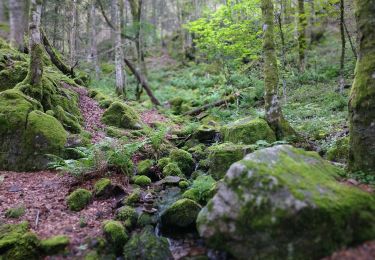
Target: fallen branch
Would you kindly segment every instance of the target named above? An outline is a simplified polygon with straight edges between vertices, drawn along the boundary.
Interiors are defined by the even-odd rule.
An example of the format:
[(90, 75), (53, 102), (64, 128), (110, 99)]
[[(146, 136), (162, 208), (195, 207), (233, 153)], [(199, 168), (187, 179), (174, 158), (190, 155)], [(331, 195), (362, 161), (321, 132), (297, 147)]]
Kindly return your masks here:
[(234, 102), (239, 95), (240, 95), (239, 93), (235, 93), (235, 94), (228, 96), (228, 97), (221, 100), (216, 101), (212, 103), (208, 104), (205, 105), (184, 113), (184, 115), (188, 115), (193, 116), (198, 114), (210, 108), (215, 107), (221, 106), (221, 105)]
[(74, 67), (70, 67), (65, 64), (59, 57), (55, 50), (54, 49), (51, 45), (43, 29), (41, 29), (41, 31), (42, 41), (46, 50), (50, 57), (53, 64), (64, 74), (73, 78), (75, 78)]
[(148, 84), (145, 78), (140, 73), (130, 62), (130, 61), (125, 58), (124, 57), (124, 61), (125, 63), (141, 85), (145, 90), (147, 94), (150, 98), (152, 103), (157, 106), (160, 106), (161, 104), (153, 94), (151, 89)]

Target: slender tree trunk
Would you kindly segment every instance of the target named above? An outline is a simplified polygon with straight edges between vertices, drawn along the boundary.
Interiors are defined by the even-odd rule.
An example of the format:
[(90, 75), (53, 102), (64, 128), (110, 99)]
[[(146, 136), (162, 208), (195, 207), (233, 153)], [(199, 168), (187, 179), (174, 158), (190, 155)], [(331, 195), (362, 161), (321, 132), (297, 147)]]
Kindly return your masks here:
[(344, 23), (344, 28), (348, 38), (353, 54), (356, 60), (358, 58), (356, 48), (352, 40), (352, 38), (346, 25), (345, 20)]
[(340, 70), (339, 85), (339, 89), (341, 93), (343, 92), (345, 84), (344, 71), (345, 57), (345, 53), (346, 43), (345, 36), (344, 21), (345, 23), (344, 16), (345, 7), (344, 4), (344, 0), (340, 0), (340, 25), (341, 43), (341, 47), (340, 66)]
[(12, 46), (16, 48), (21, 51), (23, 51), (25, 47), (24, 41), (24, 37), (27, 31), (28, 22), (28, 18), (29, 4), (28, 0), (9, 0), (9, 10), (10, 32), (10, 39)]
[(114, 14), (114, 25), (116, 30), (115, 31), (115, 59), (116, 81), (116, 92), (118, 96), (126, 96), (125, 81), (125, 76), (124, 63), (123, 59), (124, 57), (123, 50), (121, 33), (121, 29), (120, 4), (119, 0), (112, 0), (112, 5), (115, 9)]
[(90, 18), (91, 26), (90, 31), (91, 29), (90, 55), (90, 60), (93, 66), (95, 73), (95, 77), (98, 81), (100, 72), (98, 57), (97, 46), (97, 41), (96, 36), (97, 38), (96, 27), (96, 17), (95, 0), (92, 0), (91, 6), (90, 9)]
[(263, 29), (264, 33), (263, 40), (264, 69), (265, 95), (265, 105), (266, 119), (269, 124), (276, 134), (278, 139), (288, 138), (295, 133), (283, 116), (279, 101), (278, 94), (277, 95), (278, 90), (279, 80), (277, 63), (274, 40), (274, 12), (272, 0), (262, 0), (261, 4), (263, 20)]
[[(283, 71), (284, 72), (286, 68), (285, 46), (285, 38), (282, 24), (282, 20), (281, 16), (282, 12), (280, 12), (277, 16), (278, 23), (280, 36), (281, 41), (281, 45), (282, 51), (281, 49), (282, 66), (282, 70), (283, 72), (281, 73), (283, 89), (283, 95), (285, 103), (286, 103), (287, 99), (286, 88), (286, 82)], [(281, 9), (282, 11), (283, 7), (283, 3), (284, 2), (280, 1)]]
[(355, 77), (351, 92), (349, 104), (350, 136), (349, 169), (352, 171), (361, 171), (375, 174), (375, 33), (374, 29), (375, 13), (375, 0), (356, 0), (356, 17), (359, 36), (359, 50), (355, 73)]
[(298, 0), (298, 42), (299, 62), (299, 68), (302, 73), (305, 69), (305, 60), (306, 40), (306, 17), (305, 13), (304, 0)]
[(77, 18), (78, 14), (77, 5), (77, 0), (72, 0), (71, 5), (71, 19), (72, 17), (71, 23), (71, 27), (69, 32), (69, 36), (70, 40), (69, 39), (70, 45), (70, 66), (73, 67), (76, 61), (76, 52), (77, 32)]

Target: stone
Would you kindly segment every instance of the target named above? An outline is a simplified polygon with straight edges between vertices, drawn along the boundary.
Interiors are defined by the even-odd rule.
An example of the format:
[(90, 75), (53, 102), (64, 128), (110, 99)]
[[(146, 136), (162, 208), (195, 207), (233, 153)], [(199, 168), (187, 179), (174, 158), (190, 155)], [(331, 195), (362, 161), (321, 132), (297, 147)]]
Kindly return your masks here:
[(164, 226), (169, 227), (176, 227), (185, 228), (193, 225), (196, 223), (196, 219), (198, 214), (201, 209), (201, 206), (193, 200), (184, 198), (177, 201), (168, 207), (161, 215), (161, 221)]

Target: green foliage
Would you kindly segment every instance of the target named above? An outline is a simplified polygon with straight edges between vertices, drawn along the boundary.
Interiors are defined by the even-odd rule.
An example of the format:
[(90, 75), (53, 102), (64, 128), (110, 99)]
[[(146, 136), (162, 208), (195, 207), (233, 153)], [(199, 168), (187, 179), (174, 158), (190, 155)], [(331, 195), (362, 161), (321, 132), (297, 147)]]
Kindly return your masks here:
[(126, 227), (130, 227), (134, 225), (136, 223), (138, 216), (138, 215), (135, 209), (129, 206), (124, 206), (120, 208), (119, 208), (116, 214), (116, 219), (123, 222)]
[(21, 217), (22, 216), (26, 213), (26, 210), (24, 206), (23, 205), (7, 209), (5, 213), (5, 217), (10, 218), (16, 218), (16, 219)]
[(124, 227), (121, 223), (117, 221), (110, 220), (105, 222), (104, 223), (103, 228), (103, 232), (106, 239), (117, 255), (121, 255), (122, 249), (128, 239), (128, 235)]
[(202, 205), (205, 205), (210, 198), (214, 195), (216, 185), (216, 181), (209, 175), (201, 175), (196, 178), (193, 182), (192, 186), (187, 190), (183, 193), (183, 198), (187, 198), (193, 200)]
[(69, 245), (70, 241), (69, 237), (62, 235), (58, 235), (53, 237), (52, 237), (41, 241), (41, 247), (43, 251), (46, 255), (53, 255), (58, 253), (62, 251)]

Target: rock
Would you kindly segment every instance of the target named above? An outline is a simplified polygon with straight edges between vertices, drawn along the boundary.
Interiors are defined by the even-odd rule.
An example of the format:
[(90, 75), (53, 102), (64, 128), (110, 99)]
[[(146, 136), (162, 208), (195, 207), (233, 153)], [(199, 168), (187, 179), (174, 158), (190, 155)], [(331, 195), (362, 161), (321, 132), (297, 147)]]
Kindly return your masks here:
[(171, 226), (183, 228), (188, 227), (195, 224), (196, 220), (198, 214), (202, 207), (194, 201), (189, 199), (185, 199), (181, 199), (177, 201), (167, 208), (161, 215), (161, 221), (164, 226)]
[(123, 206), (117, 210), (116, 217), (116, 219), (122, 221), (126, 227), (130, 227), (134, 225), (136, 223), (138, 216), (138, 215), (135, 209), (129, 206)]
[(222, 143), (224, 144), (214, 145), (209, 148), (208, 162), (209, 172), (216, 180), (221, 179), (232, 164), (237, 161), (242, 159), (246, 154), (252, 152), (253, 150), (252, 146), (246, 145), (241, 145), (230, 143)]
[(123, 103), (117, 101), (113, 103), (112, 103), (108, 109), (104, 112), (102, 119), (103, 123), (104, 123), (110, 126), (113, 126), (126, 129), (141, 129), (142, 127), (139, 116), (131, 107)]
[(142, 175), (140, 176), (136, 176), (134, 180), (134, 183), (142, 187), (145, 187), (151, 184), (152, 181), (151, 180), (149, 177)]
[(157, 163), (157, 167), (161, 170), (163, 170), (165, 166), (169, 164), (170, 162), (171, 164), (171, 159), (167, 157), (166, 157), (159, 159)]
[(69, 237), (68, 237), (64, 235), (58, 235), (53, 237), (52, 237), (41, 241), (41, 247), (44, 254), (48, 255), (52, 255), (57, 254), (65, 250), (65, 248), (69, 245), (70, 241)]
[(147, 226), (138, 234), (134, 234), (124, 247), (123, 254), (125, 260), (136, 260), (140, 259), (145, 260), (164, 260), (173, 259), (172, 255), (169, 248), (169, 244), (167, 239), (163, 237), (157, 237), (152, 227), (153, 226)]
[(109, 221), (104, 222), (103, 229), (103, 233), (105, 238), (114, 252), (117, 254), (115, 255), (121, 255), (123, 247), (128, 240), (128, 235), (124, 227), (120, 222), (111, 220), (107, 220)]
[(183, 179), (181, 177), (177, 176), (168, 176), (159, 181), (155, 183), (156, 186), (167, 185), (179, 185), (179, 181), (180, 183)]
[(124, 204), (129, 206), (133, 206), (138, 203), (140, 202), (141, 198), (141, 191), (138, 187), (138, 189), (134, 189), (123, 201)]
[(171, 176), (183, 176), (183, 174), (178, 165), (176, 164), (178, 163), (169, 163), (164, 167), (162, 173), (164, 174), (162, 175), (167, 177)]
[(183, 180), (182, 182), (181, 180), (178, 184), (178, 185), (181, 189), (185, 189), (189, 187), (189, 185), (190, 185), (188, 181)]
[(0, 259), (24, 260), (25, 259), (40, 259), (41, 252), (40, 251), (40, 242), (36, 235), (30, 232), (29, 231), (29, 227), (27, 222), (22, 222), (19, 224), (5, 224), (0, 226)]
[(137, 174), (142, 175), (148, 175), (151, 171), (152, 168), (154, 164), (154, 161), (149, 159), (141, 161), (140, 161), (137, 166)]
[(63, 152), (64, 146), (67, 140), (67, 134), (60, 122), (57, 119), (42, 112), (42, 108), (39, 102), (25, 95), (19, 91), (13, 89), (0, 92), (0, 168), (4, 170), (24, 171), (45, 169), (50, 160), (46, 154), (50, 154), (60, 156)]
[(94, 196), (97, 197), (110, 197), (110, 194), (113, 187), (110, 179), (106, 178), (103, 178), (99, 180), (94, 184)]
[(220, 133), (217, 127), (210, 125), (200, 125), (194, 134), (194, 138), (196, 138), (199, 142), (204, 143), (212, 143), (216, 141), (216, 139), (219, 139), (219, 135)]
[(92, 197), (92, 193), (89, 191), (85, 189), (78, 189), (73, 192), (67, 197), (67, 203), (70, 210), (75, 211), (79, 211), (86, 207), (89, 203)]
[(198, 203), (202, 205), (206, 204), (208, 200), (212, 198), (216, 190), (216, 181), (209, 175), (201, 175), (196, 178), (193, 182), (191, 188), (185, 191), (182, 196), (183, 198), (187, 198), (193, 200)]
[(239, 120), (225, 126), (221, 129), (221, 133), (225, 142), (231, 142), (237, 144), (255, 144), (259, 140), (264, 140), (268, 142), (268, 143), (272, 143), (276, 141), (276, 137), (273, 131), (265, 120), (260, 118), (253, 119), (247, 118)]
[(182, 172), (184, 174), (188, 176), (192, 175), (191, 174), (194, 170), (195, 163), (193, 159), (191, 154), (183, 150), (179, 149), (175, 149), (171, 151), (169, 156), (172, 162), (176, 163)]
[(197, 222), (197, 226), (200, 234), (211, 247), (227, 251), (238, 259), (319, 259), (346, 245), (354, 244), (375, 238), (375, 199), (371, 195), (356, 188), (341, 184), (337, 181), (339, 169), (319, 157), (317, 153), (300, 150), (287, 145), (282, 145), (257, 151), (248, 155), (242, 160), (232, 165), (228, 171), (216, 194), (199, 214)]

